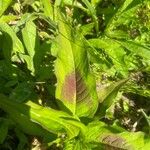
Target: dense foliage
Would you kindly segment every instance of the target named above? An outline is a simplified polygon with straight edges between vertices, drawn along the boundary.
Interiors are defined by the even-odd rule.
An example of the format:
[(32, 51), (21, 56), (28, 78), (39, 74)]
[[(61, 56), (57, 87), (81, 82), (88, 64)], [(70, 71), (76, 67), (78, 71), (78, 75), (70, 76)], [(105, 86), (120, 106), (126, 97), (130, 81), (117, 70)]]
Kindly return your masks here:
[(150, 38), (150, 0), (51, 0), (0, 0), (0, 149), (5, 150), (26, 150), (30, 149), (35, 150), (39, 149), (44, 150), (46, 149), (83, 150), (148, 150), (150, 146), (150, 119), (149, 115), (150, 111), (150, 46), (149, 42)]

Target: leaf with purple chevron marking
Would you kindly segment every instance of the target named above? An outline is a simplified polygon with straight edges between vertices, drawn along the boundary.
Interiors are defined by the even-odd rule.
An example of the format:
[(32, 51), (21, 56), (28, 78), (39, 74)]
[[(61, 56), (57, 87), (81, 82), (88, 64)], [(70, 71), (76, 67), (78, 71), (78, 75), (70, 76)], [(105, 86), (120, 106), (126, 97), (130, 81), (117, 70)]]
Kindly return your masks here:
[(72, 113), (78, 115), (79, 117), (88, 116), (93, 116), (97, 109), (98, 103), (98, 99), (96, 91), (96, 86), (95, 81), (93, 77), (90, 72), (89, 65), (86, 48), (85, 48), (83, 40), (81, 35), (78, 35), (78, 31), (73, 31), (68, 24), (63, 15), (59, 13), (59, 19), (58, 24), (59, 34), (57, 38), (58, 49), (57, 52), (57, 58), (55, 64), (55, 73), (57, 78), (56, 97), (60, 101), (62, 102), (64, 106), (68, 108)]

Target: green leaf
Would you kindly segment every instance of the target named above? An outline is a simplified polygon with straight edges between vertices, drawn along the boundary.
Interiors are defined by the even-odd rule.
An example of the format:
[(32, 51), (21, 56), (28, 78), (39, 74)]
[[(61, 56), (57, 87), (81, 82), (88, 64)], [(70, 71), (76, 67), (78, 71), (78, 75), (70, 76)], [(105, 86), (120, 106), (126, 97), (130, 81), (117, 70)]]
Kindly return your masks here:
[(13, 30), (10, 26), (5, 23), (1, 23), (0, 26), (0, 31), (2, 31), (3, 35), (3, 49), (6, 59), (10, 58), (13, 54), (20, 53), (24, 53), (24, 48), (21, 42), (14, 31)]
[(29, 114), (30, 107), (23, 104), (18, 103), (13, 101), (11, 101), (5, 96), (1, 94), (0, 95), (0, 108), (6, 112), (8, 113), (11, 118), (17, 125), (17, 127), (24, 131), (26, 133), (30, 135), (34, 135), (38, 136), (43, 137), (49, 141), (50, 140), (55, 140), (53, 139), (57, 137), (44, 129), (39, 125), (36, 123), (32, 121), (31, 122), (30, 116), (30, 112)]
[(92, 35), (93, 34), (92, 31), (94, 27), (94, 23), (88, 23), (90, 24), (82, 25), (81, 28), (81, 34), (84, 36), (88, 35)]
[(20, 103), (21, 103), (27, 100), (33, 96), (35, 96), (35, 93), (33, 89), (34, 88), (33, 85), (26, 82), (21, 82), (23, 83), (19, 83), (17, 87), (16, 85), (16, 88), (13, 89), (9, 97), (11, 100), (16, 101)]
[(138, 55), (144, 58), (150, 63), (149, 59), (150, 53), (150, 48), (143, 45), (135, 42), (133, 41), (127, 41), (121, 40), (117, 40), (118, 43), (130, 51), (134, 54)]
[(23, 6), (27, 5), (31, 5), (34, 1), (35, 0), (24, 0), (22, 4)]
[(6, 10), (10, 4), (11, 4), (12, 0), (0, 0), (0, 16), (2, 16), (2, 15)]
[(29, 67), (28, 65), (28, 67), (33, 74), (35, 73), (34, 61), (34, 57), (37, 51), (39, 51), (39, 40), (38, 38), (35, 24), (31, 21), (27, 21), (29, 22), (26, 22), (25, 28), (22, 31), (23, 40), (28, 53), (30, 57), (29, 56), (29, 60), (31, 64)]
[(88, 125), (88, 127), (89, 129), (86, 135), (86, 141), (88, 142), (92, 142), (98, 145), (99, 147), (99, 143), (102, 147), (101, 150), (109, 150), (111, 149), (116, 150), (120, 149), (118, 150), (147, 150), (142, 148), (149, 144), (150, 144), (150, 143), (148, 140), (150, 137), (146, 136), (143, 132), (138, 132), (134, 133), (126, 131), (120, 132), (120, 128), (118, 131), (116, 127), (106, 125), (105, 123), (99, 122), (93, 122)]
[(109, 37), (117, 39), (125, 39), (129, 38), (128, 33), (125, 32), (120, 30), (117, 30), (116, 27), (121, 24), (126, 24), (129, 20), (133, 20), (133, 15), (138, 6), (138, 4), (142, 3), (142, 1), (138, 0), (140, 1), (130, 0), (125, 0), (122, 4), (122, 6), (120, 7), (109, 21), (105, 29), (105, 34)]
[(91, 0), (91, 4), (95, 7), (99, 4), (100, 4), (102, 0)]
[(26, 63), (27, 64), (27, 68), (32, 72), (33, 76), (35, 71), (33, 60), (29, 55), (19, 54), (19, 55), (22, 60), (22, 62)]
[(19, 139), (19, 143), (17, 147), (17, 150), (23, 150), (25, 146), (28, 142), (28, 140), (24, 133), (20, 130), (17, 128), (15, 128), (15, 131), (16, 135)]
[(17, 16), (13, 15), (2, 15), (4, 16), (0, 17), (0, 23), (10, 23), (8, 22), (13, 21), (17, 19)]
[(119, 81), (115, 83), (113, 83), (109, 86), (100, 90), (99, 92), (98, 90), (98, 93), (100, 104), (99, 108), (98, 113), (101, 117), (104, 117), (107, 109), (113, 104), (114, 100), (117, 95), (118, 92), (122, 86), (126, 83), (128, 79), (124, 79), (124, 80)]
[(82, 0), (83, 3), (87, 6), (89, 13), (92, 17), (93, 21), (95, 25), (95, 29), (98, 34), (99, 31), (99, 27), (98, 20), (96, 15), (96, 11), (92, 4), (87, 0)]
[(8, 129), (8, 124), (9, 126), (8, 120), (1, 118), (0, 119), (0, 134), (1, 132), (0, 137), (0, 143), (1, 145), (4, 141), (7, 135)]
[[(111, 62), (113, 66), (114, 65), (115, 68), (117, 72), (121, 73), (125, 78), (128, 74), (128, 68), (126, 66), (126, 62), (125, 64), (124, 58), (126, 55), (126, 53), (124, 49), (119, 43), (112, 39), (104, 38), (99, 39), (101, 38), (98, 39), (92, 39), (88, 40), (89, 46), (92, 47), (92, 49), (88, 50), (92, 52), (89, 53), (93, 53), (94, 52), (93, 48), (96, 48), (94, 49), (98, 49), (98, 50), (94, 50), (98, 53), (101, 53), (102, 57), (104, 57), (104, 56), (108, 59), (107, 57), (109, 57), (110, 60), (108, 60), (110, 64)], [(104, 53), (107, 55), (102, 55)], [(102, 52), (100, 50), (101, 48)]]
[(38, 47), (37, 35), (36, 37), (37, 33), (36, 35), (36, 28), (35, 24), (31, 21), (27, 21), (29, 22), (26, 22), (25, 28), (22, 30), (22, 34), (24, 43), (30, 57), (33, 58), (35, 54), (36, 48), (36, 43)]
[(84, 130), (86, 130), (85, 126), (73, 117), (64, 112), (56, 110), (49, 108), (45, 108), (36, 104), (29, 102), (25, 105), (26, 104), (21, 104), (14, 101), (13, 102), (8, 99), (8, 98), (1, 94), (0, 95), (0, 108), (7, 112), (10, 116), (20, 127), (23, 131), (29, 134), (38, 135), (45, 137), (47, 137), (49, 133), (50, 132), (56, 134), (63, 134), (67, 133), (68, 138), (72, 138), (78, 135), (80, 130), (84, 132)]
[(57, 54), (57, 58), (55, 64), (55, 73), (57, 78), (56, 97), (62, 104), (61, 106), (63, 105), (69, 109), (73, 114), (77, 114), (79, 117), (84, 116), (89, 116), (89, 117), (93, 116), (97, 109), (98, 104), (98, 100), (96, 90), (96, 86), (95, 81), (92, 75), (91, 76), (89, 65), (86, 48), (84, 44), (82, 36), (77, 34), (77, 31), (73, 31), (65, 20), (66, 20), (62, 14), (59, 14), (58, 24), (59, 30), (59, 34), (57, 38), (58, 47)]
[(53, 8), (51, 2), (52, 1), (46, 0), (41, 0), (43, 4), (44, 8), (44, 14), (49, 17), (53, 20), (54, 15), (53, 14)]

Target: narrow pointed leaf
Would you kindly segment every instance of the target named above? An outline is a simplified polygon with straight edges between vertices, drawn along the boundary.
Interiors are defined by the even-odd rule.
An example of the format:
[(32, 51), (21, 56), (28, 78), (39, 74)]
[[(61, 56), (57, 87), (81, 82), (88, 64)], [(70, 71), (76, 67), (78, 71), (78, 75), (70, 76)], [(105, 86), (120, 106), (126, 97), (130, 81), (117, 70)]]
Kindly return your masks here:
[(55, 72), (57, 79), (56, 98), (68, 109), (74, 114), (76, 114), (81, 117), (82, 116), (93, 116), (97, 108), (98, 103), (98, 99), (97, 97), (95, 80), (94, 79), (90, 72), (89, 65), (86, 48), (85, 47), (83, 41), (82, 36), (77, 34), (77, 32), (78, 31), (74, 32), (73, 31), (65, 20), (64, 16), (61, 14), (59, 14), (58, 24), (59, 30), (59, 34), (57, 38), (58, 48), (57, 55), (57, 59), (55, 63)]
[(84, 131), (84, 126), (71, 116), (66, 113), (49, 108), (45, 108), (36, 104), (29, 102), (25, 105), (26, 104), (21, 104), (13, 101), (12, 103), (8, 98), (1, 94), (0, 95), (0, 108), (2, 109), (9, 114), (12, 119), (26, 132), (30, 134), (40, 135), (45, 136), (42, 134), (45, 134), (46, 130), (50, 132), (55, 134), (62, 133), (67, 133), (68, 138), (72, 138), (78, 135), (80, 127), (81, 129), (82, 127)]
[(35, 73), (34, 60), (34, 58), (37, 50), (38, 52), (39, 48), (39, 40), (37, 36), (36, 26), (35, 25), (32, 21), (28, 21), (28, 23), (27, 21), (25, 27), (22, 31), (23, 40), (28, 53), (30, 57), (29, 56), (29, 60), (31, 64), (32, 65), (28, 65), (28, 68), (32, 71), (33, 75)]
[(114, 100), (117, 95), (118, 92), (122, 86), (126, 83), (128, 79), (124, 79), (124, 80), (119, 81), (115, 83), (113, 83), (109, 86), (99, 91), (98, 90), (99, 99), (100, 103), (101, 103), (99, 107), (99, 110), (98, 111), (100, 116), (103, 117), (104, 117), (107, 109), (113, 104)]
[(7, 136), (8, 128), (8, 124), (9, 126), (8, 120), (1, 118), (0, 119), (0, 134), (1, 132), (0, 137), (0, 144), (2, 144)]
[(29, 107), (27, 107), (24, 105), (14, 102), (14, 101), (12, 102), (6, 97), (4, 95), (0, 94), (0, 108), (10, 115), (11, 119), (16, 123), (18, 127), (26, 133), (30, 135), (35, 135), (39, 136), (44, 137), (46, 138), (51, 136), (50, 132), (48, 132), (40, 126), (34, 122), (32, 122), (30, 117), (29, 114)]

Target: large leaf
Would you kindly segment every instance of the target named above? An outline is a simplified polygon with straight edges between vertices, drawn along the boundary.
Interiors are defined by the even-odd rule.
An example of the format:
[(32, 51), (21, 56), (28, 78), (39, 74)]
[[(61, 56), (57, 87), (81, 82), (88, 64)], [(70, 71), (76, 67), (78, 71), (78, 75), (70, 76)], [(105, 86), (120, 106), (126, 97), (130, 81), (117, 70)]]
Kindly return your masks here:
[(51, 138), (51, 134), (44, 129), (42, 127), (35, 123), (31, 121), (29, 114), (29, 111), (28, 111), (30, 107), (28, 107), (24, 105), (18, 103), (12, 102), (6, 97), (4, 95), (0, 94), (0, 108), (2, 109), (9, 114), (12, 119), (14, 120), (17, 125), (17, 127), (24, 131), (26, 133), (30, 135), (35, 135), (47, 138), (51, 139), (49, 138)]
[[(133, 132), (123, 131), (123, 132), (118, 128), (117, 130), (117, 127), (109, 126), (101, 122), (93, 122), (88, 125), (89, 129), (86, 135), (86, 141), (89, 142), (94, 143), (95, 141), (95, 145), (97, 143), (97, 149), (98, 147), (100, 148), (101, 146), (101, 150), (111, 150), (109, 149), (116, 150), (146, 150), (148, 149), (143, 149), (143, 147), (149, 145), (150, 143), (148, 140), (150, 137), (146, 136), (144, 133), (140, 132), (132, 133)], [(100, 145), (98, 145), (99, 142)]]
[(64, 16), (61, 14), (59, 14), (58, 24), (59, 30), (59, 34), (57, 38), (58, 46), (57, 55), (57, 59), (55, 63), (55, 71), (57, 79), (56, 98), (74, 114), (76, 114), (81, 117), (82, 116), (93, 116), (95, 112), (97, 109), (98, 104), (98, 100), (96, 90), (95, 81), (93, 77), (90, 72), (89, 65), (86, 48), (83, 42), (82, 36), (77, 34), (77, 32), (78, 31), (74, 32), (73, 31), (65, 20)]
[[(0, 95), (0, 108), (2, 109), (9, 114), (12, 119), (19, 125), (21, 129), (23, 129), (26, 133), (35, 135), (39, 135), (44, 137), (46, 136), (51, 132), (55, 134), (61, 133), (63, 134), (67, 133), (68, 138), (72, 138), (78, 135), (78, 134), (80, 130), (84, 132), (85, 128), (86, 129), (83, 124), (78, 121), (71, 116), (66, 113), (49, 108), (45, 108), (36, 104), (32, 103), (33, 102), (28, 102), (27, 105), (18, 103), (13, 101), (13, 102), (8, 99), (8, 98), (1, 94)], [(47, 132), (45, 131), (46, 129), (47, 131)]]

